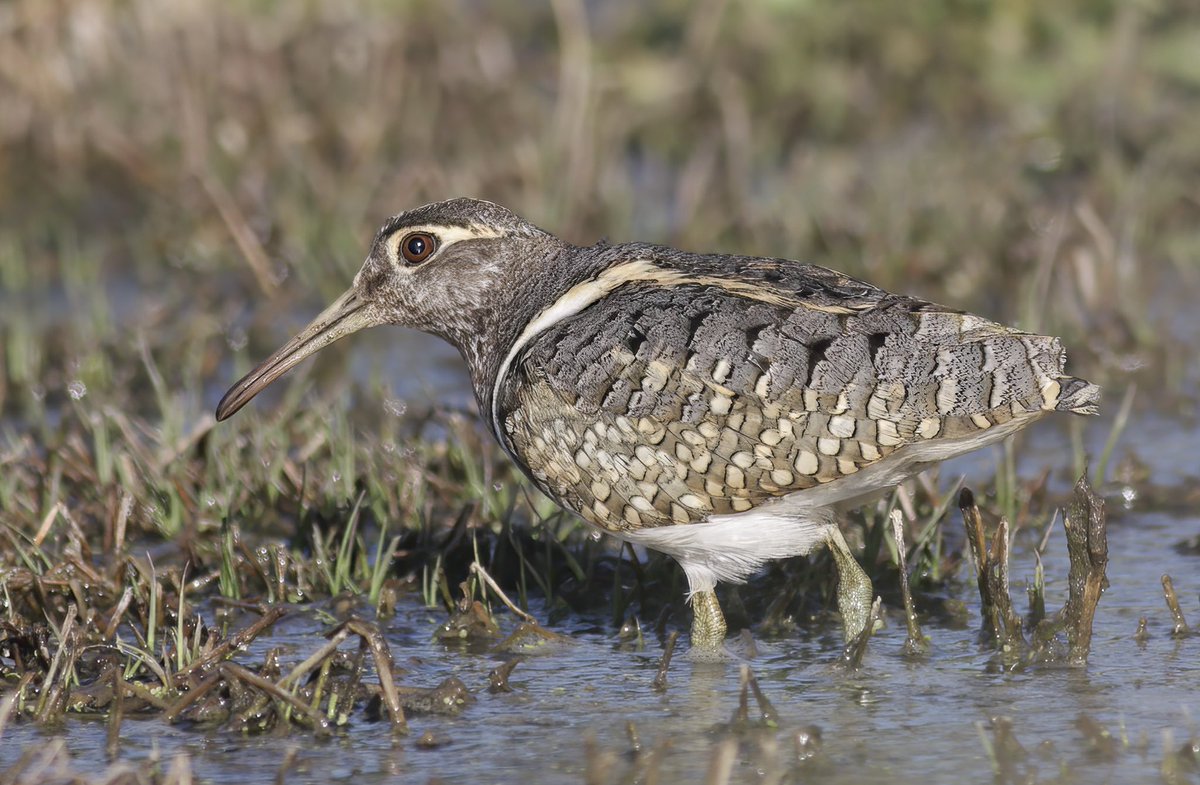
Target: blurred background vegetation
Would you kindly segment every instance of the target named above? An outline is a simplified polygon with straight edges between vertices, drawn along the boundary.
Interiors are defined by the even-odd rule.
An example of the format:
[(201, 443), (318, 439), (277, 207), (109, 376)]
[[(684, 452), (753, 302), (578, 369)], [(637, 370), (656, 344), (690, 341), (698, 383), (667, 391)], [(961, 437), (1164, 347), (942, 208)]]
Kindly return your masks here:
[[(61, 653), (113, 656), (139, 683), (164, 685), (225, 653), (205, 634), (246, 598), (296, 602), (361, 593), (380, 611), (420, 592), (421, 607), (451, 606), (469, 563), (478, 558), (521, 602), (540, 592), (551, 625), (569, 608), (606, 606), (616, 640), (643, 639), (629, 607), (648, 620), (684, 619), (681, 573), (672, 565), (623, 563), (527, 489), (487, 434), (473, 426), (461, 379), (397, 330), (378, 330), (341, 345), (219, 428), (210, 414), (225, 388), (346, 287), (386, 216), (430, 201), (465, 195), (497, 201), (572, 242), (646, 240), (694, 249), (792, 257), (839, 269), (886, 287), (1064, 337), (1074, 372), (1106, 387), (1105, 417), (1073, 428), (1047, 451), (1005, 449), (994, 477), (972, 476), (988, 515), (1006, 513), (1016, 529), (1051, 518), (1045, 478), (1018, 481), (1015, 458), (1071, 480), (1110, 434), (1125, 391), (1139, 385), (1130, 436), (1119, 448), (1122, 484), (1155, 481), (1132, 457), (1134, 446), (1194, 485), (1200, 282), (1200, 6), (1180, 0), (924, 0), (917, 2), (782, 0), (548, 0), (4, 0), (0, 5), (0, 529), (6, 643), (72, 640), (20, 678), (19, 692), (41, 689), (36, 718), (47, 723), (67, 709), (49, 698), (101, 679), (103, 661), (55, 671)], [(962, 542), (942, 544), (939, 521), (954, 493), (934, 476), (917, 486), (913, 569), (924, 612), (962, 625), (966, 607), (945, 588), (958, 577)], [(798, 618), (796, 595), (830, 593), (828, 572), (797, 576), (775, 565), (773, 590), (745, 593), (768, 610), (730, 605), (732, 622), (787, 633)], [(896, 580), (885, 527), (868, 523), (855, 541), (886, 597)], [(1195, 491), (1150, 496), (1141, 488), (1122, 499), (1196, 511)], [(402, 401), (423, 384), (440, 392)]]
[(0, 6), (0, 331), (0, 511), (9, 519), (40, 523), (59, 501), (85, 523), (110, 521), (129, 496), (136, 521), (152, 532), (216, 524), (231, 509), (252, 522), (305, 482), (327, 505), (347, 505), (364, 482), (380, 517), (410, 504), (397, 489), (413, 450), (396, 450), (386, 367), (348, 398), (339, 384), (351, 347), (318, 362), (326, 408), (312, 405), (301, 382), (280, 406), (264, 406), (212, 431), (210, 413), (225, 386), (348, 284), (381, 220), (408, 207), (461, 194), (492, 199), (574, 242), (645, 239), (684, 247), (793, 257), (834, 267), (889, 287), (1065, 337), (1075, 371), (1120, 392), (1131, 379), (1145, 377), (1169, 411), (1191, 414), (1200, 246), (1200, 15), (1194, 5), (1161, 1), (738, 2), (439, 2), (415, 0), (10, 0)]

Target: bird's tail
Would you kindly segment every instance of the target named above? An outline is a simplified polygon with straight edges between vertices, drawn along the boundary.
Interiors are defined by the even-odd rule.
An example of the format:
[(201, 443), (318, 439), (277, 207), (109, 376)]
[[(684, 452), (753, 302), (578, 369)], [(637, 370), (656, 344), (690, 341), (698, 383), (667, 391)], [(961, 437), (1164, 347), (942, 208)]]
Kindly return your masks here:
[(1060, 411), (1067, 411), (1083, 415), (1097, 415), (1099, 411), (1098, 404), (1101, 397), (1101, 388), (1083, 379), (1068, 376), (1064, 376), (1057, 379), (1060, 389), (1054, 409)]

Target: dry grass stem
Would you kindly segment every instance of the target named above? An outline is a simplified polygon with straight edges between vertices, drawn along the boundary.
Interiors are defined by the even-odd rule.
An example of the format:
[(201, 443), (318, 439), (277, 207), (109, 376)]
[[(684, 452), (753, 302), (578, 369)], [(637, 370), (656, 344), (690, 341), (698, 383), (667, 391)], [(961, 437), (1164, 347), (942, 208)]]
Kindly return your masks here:
[(903, 515), (900, 510), (892, 510), (889, 516), (893, 537), (895, 541), (899, 572), (899, 577), (906, 622), (906, 640), (902, 651), (908, 655), (918, 655), (928, 652), (928, 640), (921, 631), (916, 613), (910, 588), (907, 561), (907, 553), (905, 544)]

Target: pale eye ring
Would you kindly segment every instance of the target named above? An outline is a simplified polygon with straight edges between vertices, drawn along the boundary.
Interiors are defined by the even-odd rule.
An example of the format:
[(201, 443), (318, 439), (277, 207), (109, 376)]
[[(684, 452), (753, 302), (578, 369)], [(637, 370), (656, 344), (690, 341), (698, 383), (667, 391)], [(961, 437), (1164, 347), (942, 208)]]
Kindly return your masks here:
[(437, 248), (437, 239), (431, 234), (424, 232), (414, 232), (403, 237), (399, 245), (400, 253), (406, 263), (413, 265), (419, 264), (427, 259)]

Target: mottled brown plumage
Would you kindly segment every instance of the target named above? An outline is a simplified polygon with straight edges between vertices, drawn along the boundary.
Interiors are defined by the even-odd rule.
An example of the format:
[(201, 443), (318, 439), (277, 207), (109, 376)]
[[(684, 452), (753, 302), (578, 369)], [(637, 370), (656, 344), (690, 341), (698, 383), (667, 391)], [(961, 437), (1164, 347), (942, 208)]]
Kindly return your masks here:
[(350, 332), (382, 322), (412, 326), (443, 336), (459, 348), (470, 370), (480, 410), (505, 448), (545, 494), (607, 532), (669, 553), (680, 561), (700, 602), (693, 643), (716, 646), (725, 629), (711, 592), (716, 580), (740, 580), (766, 560), (804, 552), (826, 542), (836, 549), (840, 574), (839, 600), (849, 635), (863, 629), (870, 583), (848, 554), (833, 519), (833, 509), (893, 485), (921, 467), (994, 441), (1053, 410), (1095, 414), (1098, 388), (1064, 373), (1064, 354), (1057, 339), (1020, 332), (973, 315), (885, 291), (834, 271), (781, 259), (696, 254), (645, 244), (570, 246), (492, 203), (454, 199), (396, 216), (381, 230), (354, 287), (299, 336), (234, 387), (217, 410), (223, 420), (305, 355)]
[[(1060, 405), (1062, 352), (1055, 339), (1028, 335), (923, 302), (871, 290), (844, 313), (760, 302), (713, 286), (682, 285), (667, 289), (636, 283), (546, 330), (527, 347), (500, 386), (499, 408), (510, 451), (518, 455), (540, 487), (596, 525), (615, 532), (649, 526), (696, 523), (711, 515), (744, 512), (770, 499), (850, 476), (912, 444), (934, 440), (965, 440), (1011, 420), (1032, 418)], [(1042, 393), (1051, 383), (1060, 385), (1051, 400)]]

